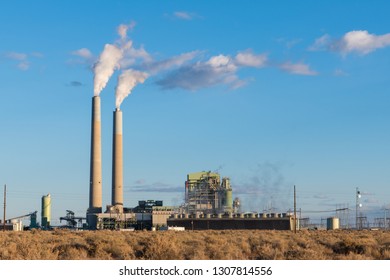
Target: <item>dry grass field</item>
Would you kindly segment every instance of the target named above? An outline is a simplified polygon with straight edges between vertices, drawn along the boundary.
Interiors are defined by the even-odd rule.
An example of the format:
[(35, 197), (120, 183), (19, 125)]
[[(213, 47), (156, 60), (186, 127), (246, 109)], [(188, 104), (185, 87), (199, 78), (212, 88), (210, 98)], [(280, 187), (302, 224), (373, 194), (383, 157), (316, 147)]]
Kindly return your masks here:
[(218, 260), (229, 259), (252, 260), (357, 260), (379, 260), (390, 259), (390, 231), (300, 231), (296, 234), (288, 231), (255, 231), (249, 230), (233, 231), (229, 230), (223, 231), (161, 232), (77, 231), (79, 232), (63, 230), (47, 231), (34, 230), (27, 232), (0, 232), (0, 260), (7, 260), (104, 260), (130, 260), (134, 259), (149, 260)]

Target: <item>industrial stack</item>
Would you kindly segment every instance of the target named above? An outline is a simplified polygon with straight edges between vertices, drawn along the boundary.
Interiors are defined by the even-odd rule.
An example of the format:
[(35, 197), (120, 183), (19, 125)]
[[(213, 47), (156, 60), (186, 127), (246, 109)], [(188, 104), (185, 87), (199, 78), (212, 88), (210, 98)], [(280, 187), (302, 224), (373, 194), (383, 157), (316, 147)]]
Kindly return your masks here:
[(90, 167), (90, 180), (89, 203), (89, 207), (87, 211), (87, 222), (90, 227), (95, 228), (96, 226), (96, 214), (101, 213), (102, 211), (102, 167), (101, 144), (101, 113), (100, 96), (94, 96), (92, 100), (92, 110), (91, 133), (91, 144)]
[(117, 213), (123, 213), (123, 151), (122, 128), (122, 111), (117, 108), (113, 113), (113, 141), (112, 164), (112, 205)]
[(90, 180), (90, 194), (89, 207), (87, 213), (87, 221), (89, 229), (96, 229), (100, 228), (105, 224), (111, 223), (111, 227), (125, 227), (130, 222), (134, 220), (134, 215), (131, 213), (124, 213), (123, 202), (123, 157), (122, 122), (122, 111), (117, 108), (113, 113), (113, 138), (112, 161), (112, 194), (111, 205), (108, 205), (105, 213), (102, 213), (102, 170), (101, 147), (101, 126), (100, 97), (94, 95), (92, 105), (91, 140)]

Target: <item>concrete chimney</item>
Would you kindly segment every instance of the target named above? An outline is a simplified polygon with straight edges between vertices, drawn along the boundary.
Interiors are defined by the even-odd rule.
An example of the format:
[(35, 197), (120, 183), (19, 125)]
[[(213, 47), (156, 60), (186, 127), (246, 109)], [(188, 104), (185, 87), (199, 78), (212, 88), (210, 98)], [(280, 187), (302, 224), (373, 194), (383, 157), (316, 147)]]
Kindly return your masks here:
[(122, 112), (118, 107), (113, 113), (113, 150), (112, 157), (113, 155), (112, 162), (112, 204), (115, 208), (115, 211), (121, 213), (123, 212), (123, 155), (122, 132)]
[(100, 96), (94, 96), (92, 100), (92, 111), (91, 134), (91, 143), (90, 166), (90, 184), (89, 203), (89, 207), (87, 212), (87, 220), (90, 227), (94, 226), (94, 219), (89, 214), (102, 213), (102, 167), (101, 144), (101, 113)]

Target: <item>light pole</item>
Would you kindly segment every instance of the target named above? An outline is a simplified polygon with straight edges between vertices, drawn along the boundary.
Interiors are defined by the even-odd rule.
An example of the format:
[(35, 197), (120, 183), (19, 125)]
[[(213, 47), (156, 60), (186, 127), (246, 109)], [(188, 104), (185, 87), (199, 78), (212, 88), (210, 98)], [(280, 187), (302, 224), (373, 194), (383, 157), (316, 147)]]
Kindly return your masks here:
[(356, 229), (360, 229), (358, 227), (358, 208), (363, 206), (360, 203), (361, 194), (358, 188), (356, 188), (356, 222), (355, 220)]

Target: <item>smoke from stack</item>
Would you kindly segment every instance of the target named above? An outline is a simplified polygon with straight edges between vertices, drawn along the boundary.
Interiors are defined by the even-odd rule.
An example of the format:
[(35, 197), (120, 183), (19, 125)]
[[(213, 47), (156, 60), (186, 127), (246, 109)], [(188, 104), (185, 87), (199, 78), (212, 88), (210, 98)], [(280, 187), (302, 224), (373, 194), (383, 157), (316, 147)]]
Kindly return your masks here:
[(126, 97), (130, 94), (132, 90), (137, 84), (142, 83), (148, 78), (148, 74), (145, 72), (143, 72), (131, 69), (130, 69), (123, 71), (123, 72), (118, 78), (118, 82), (115, 95), (116, 95), (116, 108), (118, 108), (119, 109), (121, 104)]
[(125, 41), (127, 38), (127, 34), (128, 30), (133, 30), (136, 25), (136, 22), (134, 21), (132, 21), (128, 24), (120, 24), (117, 29), (117, 33), (120, 35), (122, 41)]
[(99, 96), (100, 92), (104, 89), (108, 81), (116, 69), (119, 69), (119, 62), (123, 55), (123, 49), (117, 47), (116, 45), (106, 44), (96, 63), (93, 68), (94, 72), (94, 96)]

